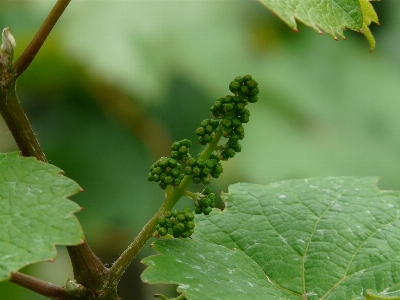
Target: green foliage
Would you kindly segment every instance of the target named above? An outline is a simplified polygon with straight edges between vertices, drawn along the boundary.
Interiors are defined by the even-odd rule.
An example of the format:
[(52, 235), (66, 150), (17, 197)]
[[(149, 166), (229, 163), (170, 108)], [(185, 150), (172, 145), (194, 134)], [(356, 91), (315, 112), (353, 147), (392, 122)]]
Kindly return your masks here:
[(0, 268), (0, 280), (5, 280), (9, 278), (11, 272), (15, 272), (27, 265), (42, 261), (53, 260), (56, 256), (55, 245), (73, 245), (81, 243), (84, 238), (82, 228), (73, 213), (80, 211), (79, 205), (65, 198), (80, 192), (80, 187), (76, 183), (60, 174), (62, 171), (55, 166), (38, 161), (34, 158), (21, 157), (18, 152), (4, 154), (0, 154), (0, 255), (1, 259)]
[(264, 186), (252, 184), (236, 184), (230, 186), (229, 193), (223, 195), (228, 205), (222, 213), (216, 210), (208, 216), (199, 216), (196, 220), (196, 230), (192, 240), (165, 240), (154, 242), (154, 248), (161, 254), (147, 258), (143, 262), (149, 266), (142, 275), (143, 280), (150, 283), (174, 283), (179, 285), (178, 289), (190, 299), (268, 299), (274, 296), (280, 299), (326, 299), (362, 299), (368, 289), (387, 292), (399, 290), (400, 259), (398, 255), (400, 248), (398, 237), (400, 233), (398, 214), (400, 207), (400, 192), (382, 191), (375, 186), (377, 178), (330, 177), (283, 181)]
[(281, 1), (265, 0), (258, 0), (275, 13), (292, 28), (297, 30), (296, 19), (311, 27), (322, 34), (322, 30), (326, 32), (336, 39), (336, 34), (344, 39), (343, 30), (346, 28), (356, 31), (365, 33), (367, 39), (370, 44), (371, 52), (376, 44), (368, 27), (372, 21), (378, 24), (378, 19), (372, 5), (366, 0), (325, 0), (321, 1), (309, 0), (285, 0)]

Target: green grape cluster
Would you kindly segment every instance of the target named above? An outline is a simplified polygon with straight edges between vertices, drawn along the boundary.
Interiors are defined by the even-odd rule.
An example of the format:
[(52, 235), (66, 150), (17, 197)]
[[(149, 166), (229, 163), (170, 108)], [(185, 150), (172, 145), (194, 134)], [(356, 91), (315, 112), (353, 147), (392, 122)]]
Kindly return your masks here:
[(211, 209), (215, 207), (215, 194), (214, 194), (209, 186), (206, 186), (201, 193), (200, 198), (200, 199), (195, 200), (195, 213), (198, 214), (205, 213), (203, 214), (207, 215), (213, 210)]
[(196, 133), (199, 137), (198, 136), (198, 141), (201, 145), (205, 145), (210, 142), (211, 142), (213, 133), (217, 128), (220, 122), (219, 120), (209, 119), (204, 119), (201, 123), (199, 128), (196, 129)]
[(222, 165), (221, 165), (219, 157), (214, 153), (212, 153), (207, 160), (201, 159), (196, 159), (192, 157), (187, 160), (187, 165), (184, 170), (186, 175), (193, 175), (192, 180), (194, 184), (202, 183), (206, 185), (210, 183), (210, 175), (214, 178), (218, 178), (223, 171)]
[(236, 153), (241, 151), (241, 144), (238, 142), (244, 138), (244, 128), (242, 124), (249, 122), (250, 111), (245, 107), (249, 103), (254, 103), (258, 101), (258, 83), (249, 75), (236, 77), (230, 84), (228, 89), (236, 95), (233, 96), (229, 95), (219, 98), (210, 109), (213, 116), (218, 119), (221, 119), (220, 123), (223, 128), (223, 136), (228, 138), (228, 142), (220, 147), (220, 157), (223, 161), (233, 157)]
[(180, 184), (182, 179), (184, 178), (184, 174), (181, 173), (182, 165), (178, 163), (175, 159), (168, 157), (162, 157), (152, 165), (150, 169), (150, 173), (148, 175), (148, 180), (151, 181), (159, 182), (159, 186), (164, 190), (168, 185), (172, 185), (177, 186)]
[(181, 237), (185, 238), (190, 236), (193, 234), (195, 225), (194, 220), (194, 215), (192, 211), (191, 211), (189, 207), (186, 207), (181, 210), (182, 211), (174, 210), (171, 212), (166, 212), (161, 216), (156, 219), (158, 223), (156, 227), (157, 232), (160, 236), (164, 236), (168, 234), (169, 230), (172, 230), (172, 235), (176, 238)]

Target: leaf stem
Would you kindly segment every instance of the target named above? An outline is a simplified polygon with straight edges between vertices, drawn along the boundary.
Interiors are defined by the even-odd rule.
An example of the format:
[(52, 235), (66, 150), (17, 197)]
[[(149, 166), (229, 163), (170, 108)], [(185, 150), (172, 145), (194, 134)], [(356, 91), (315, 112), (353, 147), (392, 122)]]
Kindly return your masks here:
[[(109, 270), (110, 274), (110, 281), (115, 284), (118, 282), (128, 266), (133, 259), (143, 247), (148, 240), (152, 237), (157, 225), (157, 218), (167, 211), (169, 211), (175, 206), (178, 201), (186, 192), (192, 180), (193, 175), (187, 175), (182, 181), (180, 185), (173, 190), (166, 193), (166, 198), (163, 204), (134, 240), (115, 262)], [(222, 126), (220, 125), (217, 130), (215, 135), (212, 140), (202, 152), (199, 158), (205, 159), (208, 158), (215, 149), (222, 135)]]
[(20, 286), (35, 292), (39, 294), (53, 299), (72, 300), (76, 300), (77, 298), (69, 294), (64, 288), (59, 286), (39, 279), (22, 273), (16, 272), (12, 272), (10, 282), (14, 283)]
[(64, 11), (71, 0), (58, 0), (38, 31), (28, 46), (23, 53), (14, 64), (14, 74), (16, 78), (18, 77), (27, 69), (42, 46), (44, 42), (56, 23), (61, 15)]
[(0, 98), (0, 112), (13, 136), (23, 156), (35, 156), (39, 161), (48, 162), (42, 150), (25, 113), (16, 93), (15, 82), (15, 77), (10, 86), (5, 87), (5, 89), (1, 89)]

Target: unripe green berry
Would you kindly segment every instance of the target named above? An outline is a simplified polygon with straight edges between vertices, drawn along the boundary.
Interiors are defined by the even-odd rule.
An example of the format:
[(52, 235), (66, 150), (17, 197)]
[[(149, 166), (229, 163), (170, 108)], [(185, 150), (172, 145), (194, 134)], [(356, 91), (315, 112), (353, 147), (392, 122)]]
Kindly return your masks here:
[(236, 119), (232, 119), (231, 122), (232, 127), (234, 127), (241, 126), (242, 124), (240, 120), (235, 118)]
[(199, 176), (201, 172), (200, 168), (196, 166), (196, 168), (195, 166), (192, 170), (192, 172), (195, 176)]
[(168, 185), (172, 184), (173, 180), (174, 179), (170, 176), (165, 176), (164, 181), (165, 184)]
[(257, 81), (253, 80), (250, 80), (246, 82), (246, 86), (251, 90), (257, 87), (258, 85)]
[(222, 126), (226, 128), (230, 128), (231, 126), (231, 120), (227, 119), (222, 119), (221, 124)]
[(206, 162), (204, 159), (198, 159), (196, 164), (199, 168), (203, 168), (205, 166)]
[(237, 126), (236, 128), (235, 126), (234, 132), (240, 136), (240, 135), (244, 133), (244, 127), (242, 126)]
[(186, 222), (187, 221), (192, 221), (194, 218), (194, 214), (190, 211), (186, 211), (183, 213), (185, 217)]
[(221, 173), (223, 172), (223, 168), (221, 164), (219, 164), (215, 166), (214, 169), (214, 173), (222, 174)]
[(214, 201), (216, 196), (215, 197), (215, 193), (211, 193), (208, 195), (208, 199), (209, 198), (213, 201)]
[(202, 145), (205, 145), (206, 143), (203, 137), (201, 135), (198, 139), (198, 143)]
[(249, 94), (249, 90), (247, 86), (241, 86), (240, 91), (243, 95), (248, 95)]
[(171, 170), (171, 176), (175, 178), (178, 178), (180, 174), (180, 170), (177, 168), (175, 168)]
[(176, 218), (179, 222), (185, 222), (186, 220), (185, 215), (181, 213), (179, 213)]
[(249, 121), (249, 116), (247, 115), (242, 115), (240, 118), (241, 123), (248, 123)]
[(202, 209), (200, 207), (196, 207), (195, 209), (195, 213), (197, 214), (201, 214), (202, 213)]
[(232, 81), (229, 85), (229, 90), (233, 93), (234, 93), (240, 89), (241, 85), (240, 83), (236, 81)]
[(238, 142), (239, 140), (239, 135), (238, 135), (235, 133), (234, 133), (230, 135), (229, 141), (232, 142)]
[(211, 125), (207, 125), (205, 128), (205, 132), (209, 134), (211, 134), (214, 130), (213, 126)]
[(221, 110), (223, 106), (224, 98), (221, 98), (217, 100), (214, 104), (215, 105), (213, 105), (216, 110)]
[(256, 95), (249, 97), (249, 102), (252, 103), (256, 103), (258, 100), (258, 96)]
[(186, 228), (185, 223), (179, 222), (176, 224), (176, 228), (181, 232), (183, 232)]
[(240, 84), (242, 84), (244, 80), (243, 79), (241, 76), (239, 76), (234, 79), (234, 80)]
[(224, 106), (225, 113), (226, 112), (234, 111), (232, 110), (235, 108), (234, 104), (230, 103), (226, 104)]
[(164, 168), (158, 167), (157, 167), (153, 170), (156, 174), (160, 175), (162, 173), (163, 169)]
[(210, 125), (214, 128), (217, 128), (219, 124), (220, 121), (218, 120), (213, 119), (210, 121)]
[(173, 234), (174, 238), (178, 238), (181, 237), (181, 232), (180, 231), (176, 229), (176, 231), (173, 231)]
[(211, 193), (212, 191), (212, 189), (208, 186), (207, 186), (203, 189), (202, 194), (207, 195)]
[(171, 158), (179, 160), (181, 158), (181, 154), (180, 156), (179, 151), (171, 151), (171, 155), (170, 153)]
[(209, 119), (205, 119), (200, 123), (201, 127), (207, 127), (205, 126), (209, 125)]
[(193, 183), (198, 184), (202, 182), (201, 178), (197, 176), (194, 176), (192, 179)]
[(246, 82), (252, 80), (252, 76), (250, 75), (246, 75), (244, 76), (243, 77), (243, 81)]
[(210, 184), (211, 180), (209, 176), (205, 177), (202, 178), (202, 183), (206, 185), (209, 184)]
[(188, 238), (191, 234), (189, 230), (186, 230), (182, 232), (181, 235), (182, 238)]
[(192, 221), (188, 221), (188, 223), (187, 221), (185, 225), (186, 227), (186, 228), (190, 229), (194, 229), (195, 227), (195, 223)]
[(169, 160), (168, 158), (165, 158), (161, 159), (159, 163), (160, 167), (165, 168), (169, 165)]
[(211, 135), (207, 134), (206, 133), (203, 137), (203, 141), (206, 143), (207, 143), (211, 142), (212, 138)]
[(180, 175), (179, 173), (179, 179), (182, 181), (185, 176), (185, 175), (181, 173)]
[(180, 147), (181, 146), (180, 142), (175, 141), (172, 145), (171, 148), (172, 150), (177, 151)]
[(176, 209), (172, 210), (174, 211), (171, 211), (172, 216), (175, 218), (176, 218), (179, 213), (180, 212)]
[(191, 148), (192, 144), (192, 142), (190, 140), (186, 139), (185, 139), (180, 142), (182, 147), (183, 146), (184, 146), (188, 148)]
[(203, 207), (205, 207), (209, 206), (212, 201), (209, 197), (205, 197), (205, 198), (200, 199), (200, 201)]
[(163, 182), (160, 182), (159, 184), (160, 188), (165, 189), (166, 189), (167, 185)]
[(166, 227), (171, 228), (175, 225), (174, 221), (171, 219), (167, 219), (166, 222)]
[(177, 178), (176, 177), (173, 181), (173, 185), (175, 186), (179, 186), (181, 182), (181, 179)]
[(154, 174), (153, 176), (150, 172), (148, 175), (148, 181), (155, 181), (154, 176)]
[(207, 207), (203, 209), (202, 208), (202, 212), (206, 215), (209, 215), (211, 213), (212, 209), (211, 207)]
[(236, 153), (234, 149), (230, 148), (228, 148), (228, 149), (223, 152), (225, 152), (227, 157), (232, 158), (234, 157)]
[(193, 171), (191, 166), (186, 166), (185, 169), (185, 173), (186, 175), (190, 175), (194, 172)]
[(258, 87), (255, 88), (251, 90), (250, 89), (249, 95), (255, 96), (256, 95), (260, 92), (259, 91)]
[(163, 216), (159, 216), (157, 219), (157, 223), (161, 225), (164, 225), (166, 222), (166, 218)]
[(196, 159), (192, 157), (193, 158), (191, 158), (188, 160), (188, 164), (192, 167), (196, 166), (197, 160)]
[(172, 215), (170, 211), (166, 211), (165, 213), (164, 211), (164, 217), (167, 218), (171, 218)]
[(206, 132), (204, 127), (201, 127), (197, 128), (195, 133), (197, 134), (195, 135), (203, 136)]
[(205, 167), (211, 170), (214, 166), (215, 164), (214, 160), (210, 160), (209, 158), (206, 162)]
[(226, 95), (223, 99), (222, 97), (223, 101), (221, 99), (221, 102), (226, 103), (231, 103), (232, 101), (233, 100), (231, 95)]
[(171, 168), (175, 168), (178, 164), (176, 160), (172, 158), (169, 158), (168, 160), (168, 164)]
[(164, 227), (160, 227), (157, 231), (158, 231), (158, 233), (160, 236), (164, 236), (168, 233), (168, 229)]
[(180, 155), (182, 156), (186, 156), (188, 153), (188, 148), (186, 146), (182, 146), (179, 150)]
[(204, 167), (201, 171), (202, 174), (205, 175), (209, 175), (211, 171), (212, 170), (206, 167)]
[(172, 170), (172, 168), (170, 167), (166, 167), (164, 171), (166, 173), (164, 174), (170, 175)]

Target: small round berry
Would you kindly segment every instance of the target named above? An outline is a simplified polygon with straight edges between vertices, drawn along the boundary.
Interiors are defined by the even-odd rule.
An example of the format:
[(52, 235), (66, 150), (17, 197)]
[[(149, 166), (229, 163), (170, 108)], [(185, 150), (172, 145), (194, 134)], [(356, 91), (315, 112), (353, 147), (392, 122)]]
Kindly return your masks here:
[(221, 125), (226, 128), (230, 128), (231, 126), (231, 120), (227, 119), (223, 119), (221, 122)]
[(224, 109), (226, 112), (233, 111), (234, 107), (235, 107), (234, 104), (230, 103), (224, 105)]
[(172, 145), (171, 148), (172, 150), (177, 151), (180, 147), (181, 146), (180, 142), (175, 141)]
[(200, 201), (203, 207), (208, 207), (212, 201), (209, 197), (204, 197), (206, 198), (202, 198)]
[(209, 125), (209, 120), (208, 119), (204, 119), (200, 124), (201, 127), (207, 127), (205, 126)]
[(159, 163), (160, 167), (165, 168), (169, 165), (169, 160), (168, 158), (165, 158), (161, 159)]
[(241, 85), (240, 83), (236, 81), (232, 81), (229, 85), (229, 90), (233, 93), (234, 93), (240, 89)]
[(205, 167), (209, 169), (212, 169), (213, 168), (215, 164), (214, 160), (212, 160), (208, 159), (206, 162)]
[(186, 146), (182, 146), (179, 150), (179, 154), (182, 156), (186, 156), (188, 153), (188, 148)]
[(180, 160), (179, 159), (181, 158), (181, 154), (180, 156), (179, 151), (171, 151), (170, 157), (174, 159)]
[(212, 170), (206, 167), (204, 167), (201, 171), (202, 174), (207, 176), (208, 175), (210, 174), (211, 171)]
[(202, 209), (200, 207), (196, 207), (195, 209), (195, 213), (197, 214), (201, 214), (202, 213)]
[(168, 219), (171, 218), (172, 215), (170, 211), (166, 211), (165, 213), (164, 211), (164, 217)]
[(160, 227), (157, 231), (158, 231), (158, 233), (160, 236), (164, 236), (168, 233), (168, 229), (164, 227)]
[(165, 176), (164, 181), (165, 184), (168, 185), (172, 184), (173, 180), (174, 179), (170, 176)]
[(207, 186), (203, 189), (202, 194), (207, 195), (211, 193), (212, 191), (212, 189), (208, 186)]
[(212, 138), (211, 135), (207, 134), (206, 133), (203, 137), (203, 141), (206, 143), (207, 143), (211, 142)]
[(249, 90), (247, 86), (241, 86), (240, 91), (242, 94), (247, 95), (249, 94)]
[(240, 84), (242, 84), (244, 80), (245, 79), (240, 76), (239, 76), (234, 79), (234, 80)]
[(186, 227), (186, 228), (190, 229), (194, 229), (195, 227), (195, 223), (192, 221), (188, 221), (188, 223), (187, 221), (185, 225)]
[(197, 165), (199, 168), (203, 168), (205, 166), (206, 162), (204, 159), (198, 159), (197, 161)]
[(204, 127), (201, 127), (197, 128), (195, 133), (197, 134), (195, 135), (203, 136), (206, 132)]
[(206, 185), (209, 184), (210, 184), (211, 180), (209, 176), (205, 177), (202, 178), (202, 183)]
[(173, 220), (171, 219), (167, 219), (166, 222), (166, 227), (168, 228), (172, 228), (175, 224)]
[(256, 95), (249, 97), (249, 102), (252, 103), (256, 103), (258, 100), (258, 96)]
[(193, 183), (198, 184), (202, 182), (201, 178), (197, 176), (194, 176), (192, 179)]
[(188, 238), (191, 234), (189, 230), (186, 230), (182, 232), (181, 235), (182, 238)]
[(187, 221), (192, 221), (194, 218), (194, 214), (190, 211), (186, 211), (183, 213), (185, 217), (186, 222)]
[(211, 134), (214, 130), (213, 126), (211, 125), (207, 125), (205, 128), (205, 132), (209, 134)]
[(244, 76), (243, 77), (243, 81), (246, 82), (252, 80), (252, 76), (250, 75), (246, 75)]
[(209, 198), (213, 201), (214, 201), (216, 196), (215, 197), (215, 193), (211, 193), (208, 195), (208, 199)]
[(177, 178), (175, 178), (173, 182), (174, 187), (175, 186), (179, 186), (181, 182), (181, 179)]
[(202, 208), (202, 212), (206, 215), (209, 215), (211, 213), (212, 209), (211, 207), (207, 207), (203, 209)]
[(258, 93), (259, 95), (259, 90), (257, 86), (256, 88), (255, 88), (251, 90), (250, 90), (249, 94), (253, 96), (257, 95)]
[(246, 86), (251, 90), (257, 87), (258, 85), (257, 81), (253, 80), (250, 80), (246, 82)]
[(200, 168), (196, 166), (196, 168), (195, 166), (192, 170), (192, 172), (195, 176), (199, 176), (201, 172)]
[(193, 171), (191, 166), (186, 166), (185, 169), (185, 174), (188, 175), (194, 174), (193, 173)]
[(189, 166), (193, 167), (196, 166), (197, 160), (195, 158), (191, 157), (188, 161)]
[(171, 170), (171, 176), (175, 178), (179, 178), (180, 172), (181, 171), (177, 168), (175, 168)]
[(183, 232), (186, 228), (185, 223), (179, 222), (176, 224), (176, 228), (181, 232)]
[(175, 218), (176, 218), (179, 213), (180, 212), (176, 209), (172, 210), (174, 211), (171, 211), (172, 216)]
[(167, 185), (163, 182), (160, 182), (159, 184), (160, 188), (165, 189), (166, 189)]
[(185, 139), (180, 142), (181, 146), (184, 146), (188, 148), (191, 148), (192, 144), (193, 143), (189, 140), (187, 139)]
[(234, 132), (240, 136), (240, 135), (244, 133), (244, 127), (242, 126), (237, 126), (236, 128), (235, 126)]
[(179, 213), (176, 218), (178, 221), (178, 222), (182, 222), (186, 221), (185, 215), (181, 213)]
[(163, 216), (159, 216), (157, 219), (157, 223), (161, 225), (164, 225), (166, 222), (166, 218)]
[(232, 119), (231, 122), (232, 127), (234, 127), (241, 126), (242, 124), (240, 120), (235, 118), (236, 119)]

